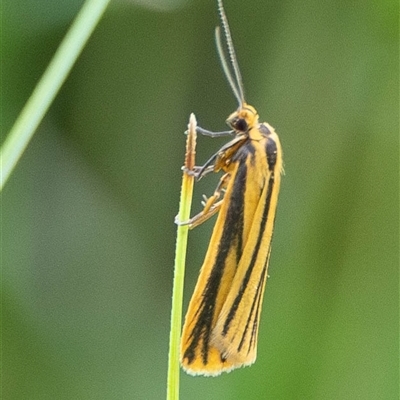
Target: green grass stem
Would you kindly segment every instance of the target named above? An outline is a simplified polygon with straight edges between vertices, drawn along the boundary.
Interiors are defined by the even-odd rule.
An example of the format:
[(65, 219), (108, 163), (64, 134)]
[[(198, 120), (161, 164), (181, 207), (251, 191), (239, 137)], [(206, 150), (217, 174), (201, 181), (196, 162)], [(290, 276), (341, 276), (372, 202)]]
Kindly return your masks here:
[(44, 73), (18, 117), (10, 131), (0, 150), (0, 161), (1, 165), (0, 182), (0, 192), (4, 186), (27, 146), (38, 126), (68, 75), (78, 57), (95, 28), (104, 12), (110, 0), (86, 0), (60, 45), (57, 50)]
[[(180, 337), (182, 321), (182, 307), (185, 265), (188, 233), (189, 227), (186, 225), (178, 225), (175, 258), (172, 301), (169, 352), (167, 388), (167, 400), (179, 400), (179, 378), (180, 374), (179, 357)], [(194, 177), (188, 174), (184, 170), (182, 181), (180, 204), (177, 221), (187, 221), (190, 217), (190, 213), (194, 181)], [(196, 129), (196, 120), (194, 114), (191, 114), (188, 127), (188, 134), (186, 144), (186, 153), (184, 166), (186, 170), (193, 170), (195, 163)]]

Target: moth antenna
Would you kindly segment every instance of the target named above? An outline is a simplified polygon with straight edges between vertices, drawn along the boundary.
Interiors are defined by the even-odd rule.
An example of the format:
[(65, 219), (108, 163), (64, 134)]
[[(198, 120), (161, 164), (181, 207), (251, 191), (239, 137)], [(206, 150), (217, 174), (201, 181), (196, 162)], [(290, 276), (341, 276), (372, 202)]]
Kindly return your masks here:
[(236, 56), (230, 31), (228, 22), (225, 11), (223, 5), (222, 0), (218, 0), (218, 8), (222, 24), (224, 31), (230, 59), (231, 65), (234, 71), (235, 79), (233, 79), (230, 69), (225, 57), (222, 44), (220, 30), (218, 26), (216, 29), (216, 40), (218, 52), (220, 57), (224, 72), (233, 91), (239, 103), (239, 106), (242, 106), (244, 102), (244, 94), (243, 87), (242, 78)]

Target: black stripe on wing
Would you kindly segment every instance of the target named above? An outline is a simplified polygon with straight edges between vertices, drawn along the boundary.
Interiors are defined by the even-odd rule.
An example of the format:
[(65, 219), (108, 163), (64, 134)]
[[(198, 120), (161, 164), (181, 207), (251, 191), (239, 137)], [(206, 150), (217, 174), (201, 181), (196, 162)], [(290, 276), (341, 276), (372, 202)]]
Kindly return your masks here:
[[(234, 301), (225, 321), (222, 333), (222, 335), (226, 336), (229, 330), (231, 323), (235, 316), (246, 289), (252, 273), (255, 266), (265, 229), (268, 218), (270, 205), (274, 182), (274, 176), (272, 173), (268, 182), (266, 201), (265, 202), (262, 220), (261, 220), (259, 232), (256, 244), (252, 255), (251, 260), (247, 269), (241, 285), (240, 289)], [(254, 301), (256, 301), (257, 295), (253, 301), (253, 305), (249, 315), (245, 330), (243, 331), (243, 335), (241, 340), (243, 340), (247, 332), (248, 325), (251, 318), (252, 311), (254, 307)]]
[(198, 346), (200, 341), (202, 341), (201, 355), (203, 360), (203, 364), (206, 365), (208, 360), (209, 345), (213, 319), (215, 311), (216, 301), (224, 271), (227, 257), (233, 245), (238, 249), (236, 255), (238, 261), (242, 255), (243, 237), (244, 195), (246, 188), (247, 171), (246, 158), (252, 153), (245, 149), (247, 147), (239, 149), (235, 156), (235, 161), (239, 163), (232, 185), (232, 190), (230, 196), (224, 200), (229, 201), (229, 203), (223, 227), (216, 258), (202, 295), (202, 301), (195, 315), (196, 323), (190, 335), (190, 343), (187, 347), (184, 353), (183, 358), (187, 359), (189, 364), (195, 359)]

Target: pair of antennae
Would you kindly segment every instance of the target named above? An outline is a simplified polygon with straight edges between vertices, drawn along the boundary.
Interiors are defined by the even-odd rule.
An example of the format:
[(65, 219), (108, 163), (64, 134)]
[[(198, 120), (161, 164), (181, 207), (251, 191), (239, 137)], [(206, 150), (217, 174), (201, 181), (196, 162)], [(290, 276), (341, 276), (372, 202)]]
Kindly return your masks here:
[(237, 100), (239, 104), (239, 107), (242, 107), (245, 101), (244, 100), (243, 86), (242, 79), (237, 60), (227, 19), (223, 5), (222, 0), (218, 0), (218, 8), (222, 24), (224, 31), (229, 54), (230, 59), (230, 63), (233, 69), (235, 80), (233, 77), (228, 63), (224, 52), (221, 38), (220, 27), (216, 27), (216, 31), (215, 32), (217, 48), (223, 69), (225, 74)]

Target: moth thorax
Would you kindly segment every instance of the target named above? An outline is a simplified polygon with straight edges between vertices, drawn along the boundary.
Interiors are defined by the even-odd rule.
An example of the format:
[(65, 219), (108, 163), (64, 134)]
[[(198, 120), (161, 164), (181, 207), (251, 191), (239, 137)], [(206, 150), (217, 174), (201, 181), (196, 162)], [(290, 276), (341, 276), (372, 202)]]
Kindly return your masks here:
[(226, 122), (231, 128), (237, 132), (247, 132), (258, 124), (258, 114), (254, 107), (250, 106), (245, 103), (240, 108), (229, 116)]

